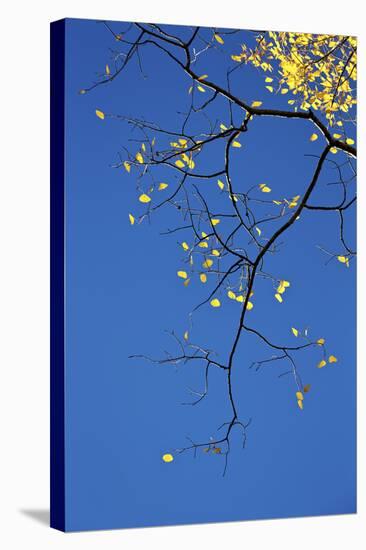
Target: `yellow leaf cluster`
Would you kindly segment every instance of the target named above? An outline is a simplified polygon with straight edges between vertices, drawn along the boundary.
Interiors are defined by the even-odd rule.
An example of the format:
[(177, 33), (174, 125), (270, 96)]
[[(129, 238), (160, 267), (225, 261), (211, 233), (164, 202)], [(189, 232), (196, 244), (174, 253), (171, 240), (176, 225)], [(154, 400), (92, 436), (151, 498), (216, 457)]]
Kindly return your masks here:
[[(293, 94), (294, 99), (287, 101), (291, 105), (295, 105), (295, 109), (322, 111), (331, 125), (336, 124), (339, 116), (349, 112), (356, 103), (357, 55), (357, 41), (355, 37), (349, 36), (286, 32), (270, 32), (258, 36), (256, 46), (252, 48), (244, 44), (240, 47), (242, 51), (231, 56), (235, 62), (250, 64), (266, 73), (272, 73), (281, 94)], [(274, 78), (268, 77), (265, 82), (272, 82)], [(266, 87), (272, 92), (273, 85)]]

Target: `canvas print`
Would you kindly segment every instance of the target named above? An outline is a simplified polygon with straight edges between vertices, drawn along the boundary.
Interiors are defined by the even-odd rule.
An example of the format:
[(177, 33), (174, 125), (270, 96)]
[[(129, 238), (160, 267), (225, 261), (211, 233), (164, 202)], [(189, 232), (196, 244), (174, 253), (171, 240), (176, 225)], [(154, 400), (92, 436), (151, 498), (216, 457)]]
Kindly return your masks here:
[(52, 344), (51, 524), (61, 530), (72, 531), (356, 513), (356, 123), (357, 39), (353, 36), (253, 29), (245, 30), (146, 23), (65, 19), (51, 25), (51, 84)]

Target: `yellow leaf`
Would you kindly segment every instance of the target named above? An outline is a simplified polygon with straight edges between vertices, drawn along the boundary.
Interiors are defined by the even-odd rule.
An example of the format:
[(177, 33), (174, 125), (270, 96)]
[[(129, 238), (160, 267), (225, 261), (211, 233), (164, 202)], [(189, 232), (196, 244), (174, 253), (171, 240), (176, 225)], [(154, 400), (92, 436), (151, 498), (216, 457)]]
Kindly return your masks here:
[(128, 161), (124, 161), (123, 165), (124, 165), (125, 170), (129, 173), (130, 173), (131, 167), (129, 162)]
[(256, 230), (259, 236), (261, 235), (261, 229), (257, 227), (255, 227)]
[(224, 41), (221, 36), (216, 33), (214, 35), (215, 40), (220, 44), (222, 44), (220, 45), (224, 44)]
[(189, 284), (190, 280), (191, 279), (186, 279), (183, 284), (186, 288)]
[(167, 188), (168, 186), (168, 184), (166, 183), (160, 183), (158, 189), (160, 191), (161, 191)]
[(342, 137), (341, 134), (337, 133), (334, 133), (333, 136), (335, 139), (340, 139)]
[(104, 120), (105, 116), (104, 112), (100, 111), (101, 110), (96, 110), (95, 112), (97, 117), (101, 119), (102, 120)]
[(209, 258), (208, 258), (203, 262), (202, 267), (206, 268), (210, 268), (213, 264), (213, 260), (212, 260)]
[(244, 301), (244, 296), (242, 295), (240, 295), (236, 297), (236, 301), (240, 303), (243, 303)]
[(187, 140), (182, 138), (181, 138), (178, 140), (180, 144), (181, 145), (183, 146), (187, 144)]
[(235, 300), (236, 298), (236, 296), (234, 292), (230, 290), (229, 290), (227, 294), (229, 298)]
[(142, 143), (141, 147), (142, 151), (144, 151), (145, 153), (146, 149), (145, 143)]
[(253, 309), (254, 306), (252, 302), (248, 301), (247, 306), (246, 304), (246, 308), (249, 312), (252, 308)]
[(295, 100), (291, 99), (289, 101), (288, 99), (288, 104), (291, 105), (293, 105), (295, 102)]
[(305, 385), (303, 389), (304, 393), (308, 393), (310, 390), (311, 386), (312, 385), (309, 384)]
[(152, 200), (151, 199), (148, 195), (145, 194), (141, 194), (139, 197), (139, 201), (143, 203), (148, 203)]
[(299, 399), (298, 398), (297, 403), (298, 405), (301, 410), (303, 410), (303, 401)]
[(265, 184), (259, 184), (259, 188), (260, 188), (262, 192), (266, 193), (271, 192), (271, 188), (270, 188)]
[(272, 202), (277, 205), (281, 205), (283, 203), (281, 201), (273, 200)]
[(211, 252), (212, 255), (216, 257), (220, 256), (220, 252), (216, 249), (213, 249)]
[(201, 81), (209, 77), (208, 76), (207, 74), (206, 74), (201, 75), (200, 78), (199, 76), (197, 80)]
[(343, 263), (347, 265), (349, 262), (349, 261), (348, 257), (340, 255), (336, 257), (340, 263)]
[(220, 223), (220, 219), (212, 218), (211, 219), (211, 224), (214, 226), (218, 225)]
[(187, 279), (187, 275), (186, 271), (179, 270), (181, 271), (177, 271), (178, 278), (179, 277), (185, 279)]
[(226, 131), (228, 129), (222, 122), (220, 125), (220, 129), (223, 131)]
[(332, 154), (336, 154), (337, 153), (337, 149), (336, 147), (332, 147), (331, 146), (330, 151)]
[(251, 105), (251, 107), (256, 108), (256, 107), (260, 107), (262, 105), (262, 101), (253, 101)]
[(266, 89), (270, 92), (272, 93), (274, 89), (273, 88), (272, 86), (266, 86)]
[(218, 180), (217, 183), (220, 189), (223, 190), (224, 188), (224, 183), (220, 180)]
[(287, 88), (282, 88), (281, 90), (281, 94), (283, 95), (288, 93), (289, 89)]
[(177, 160), (176, 162), (175, 160), (175, 165), (180, 168), (184, 168), (184, 166), (185, 166), (183, 161), (179, 160)]
[(139, 152), (138, 152), (135, 157), (138, 163), (143, 164), (144, 160), (142, 154)]
[(221, 452), (221, 448), (220, 447), (216, 447), (213, 449), (213, 453), (218, 454), (222, 453)]
[(353, 139), (349, 138), (348, 139), (347, 137), (346, 142), (348, 145), (353, 145), (355, 143)]
[(326, 361), (325, 360), (321, 360), (318, 364), (317, 367), (320, 368), (324, 367), (326, 365)]
[(187, 341), (188, 341), (189, 337), (189, 335), (188, 331), (185, 331), (184, 336), (184, 340)]
[(335, 355), (330, 355), (328, 359), (329, 363), (334, 363), (338, 361), (337, 357), (333, 356)]
[(202, 238), (208, 238), (207, 233), (206, 234), (203, 230), (201, 233)]
[(301, 393), (303, 392), (297, 391), (296, 394), (297, 399), (302, 401), (304, 398), (303, 394)]
[(215, 298), (210, 302), (210, 303), (212, 307), (220, 307), (221, 303), (220, 303), (219, 299)]
[(266, 83), (271, 83), (273, 80), (274, 79), (270, 77), (266, 77), (265, 80)]
[(208, 248), (208, 243), (205, 241), (203, 241), (199, 243), (198, 246), (202, 248)]
[(318, 139), (318, 135), (315, 133), (313, 133), (310, 137), (310, 141), (314, 142), (315, 141)]
[(292, 327), (291, 329), (293, 334), (294, 334), (295, 337), (298, 337), (299, 331), (295, 328)]
[(131, 225), (134, 225), (135, 221), (135, 219), (133, 215), (131, 214), (129, 214), (129, 220)]
[(162, 455), (162, 459), (165, 463), (169, 463), (173, 461), (174, 459), (173, 455), (169, 453)]
[(200, 92), (205, 92), (205, 90), (202, 86), (198, 85), (197, 88)]
[(320, 338), (315, 342), (319, 345), (323, 345), (325, 344), (325, 340), (324, 338)]
[(233, 141), (232, 144), (233, 147), (238, 148), (242, 147), (241, 143), (237, 141)]
[(200, 280), (202, 283), (206, 283), (207, 281), (207, 275), (205, 273), (201, 273), (200, 276)]
[(185, 242), (182, 243), (182, 247), (185, 251), (189, 250), (189, 245)]
[(283, 302), (283, 298), (282, 298), (281, 294), (277, 293), (276, 292), (275, 297), (278, 301), (278, 302), (282, 303)]
[(107, 76), (108, 75), (110, 75), (110, 69), (108, 63), (105, 68)]

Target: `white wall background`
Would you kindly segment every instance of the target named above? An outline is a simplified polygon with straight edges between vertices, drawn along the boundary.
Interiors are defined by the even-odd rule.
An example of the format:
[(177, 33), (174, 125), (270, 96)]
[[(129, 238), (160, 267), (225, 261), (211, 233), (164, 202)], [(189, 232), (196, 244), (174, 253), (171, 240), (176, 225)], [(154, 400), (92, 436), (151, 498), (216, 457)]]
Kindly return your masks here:
[[(49, 489), (49, 171), (49, 22), (66, 16), (71, 17), (145, 21), (250, 28), (355, 34), (359, 36), (360, 63), (359, 68), (359, 174), (360, 213), (365, 207), (365, 161), (363, 157), (365, 124), (365, 26), (361, 3), (336, 0), (237, 1), (187, 0), (181, 1), (141, 0), (137, 2), (62, 0), (45, 0), (3, 2), (1, 13), (0, 116), (1, 145), (0, 178), (0, 511), (0, 543), (5, 550), (33, 547), (39, 549), (120, 548), (131, 549), (154, 548), (164, 549), (217, 548), (282, 549), (328, 548), (357, 550), (364, 547), (366, 518), (365, 503), (365, 376), (364, 372), (365, 346), (365, 315), (361, 305), (365, 303), (365, 217), (359, 216), (359, 240), (360, 246), (359, 275), (359, 512), (357, 516), (349, 516), (252, 522), (244, 523), (69, 534), (65, 535), (46, 527)], [(347, 289), (341, 289), (339, 300), (347, 299)]]

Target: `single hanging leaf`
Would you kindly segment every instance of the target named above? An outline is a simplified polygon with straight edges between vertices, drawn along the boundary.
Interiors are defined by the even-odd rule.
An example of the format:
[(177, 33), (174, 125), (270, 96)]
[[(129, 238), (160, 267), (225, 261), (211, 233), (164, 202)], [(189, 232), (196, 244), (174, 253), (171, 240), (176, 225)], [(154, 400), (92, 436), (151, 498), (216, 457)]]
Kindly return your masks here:
[(220, 180), (218, 180), (217, 183), (220, 189), (223, 190), (224, 188), (224, 183)]
[(318, 364), (317, 366), (318, 368), (322, 368), (327, 364), (325, 360), (321, 360)]
[(329, 363), (336, 363), (338, 361), (337, 357), (333, 356), (335, 355), (330, 355), (328, 359)]
[(205, 241), (203, 241), (199, 243), (198, 246), (202, 248), (208, 248), (208, 243)]
[(184, 168), (184, 166), (185, 166), (183, 161), (181, 160), (177, 160), (176, 162), (175, 160), (175, 165), (179, 168)]
[(135, 219), (133, 215), (131, 214), (129, 214), (129, 220), (131, 225), (134, 225), (135, 221)]
[(200, 280), (202, 283), (206, 283), (207, 281), (207, 275), (205, 273), (201, 273), (200, 276)]
[(104, 112), (100, 111), (101, 110), (96, 110), (95, 112), (96, 116), (102, 120), (106, 119), (105, 118), (105, 116)]
[(251, 107), (256, 108), (256, 107), (260, 107), (262, 105), (262, 101), (253, 101), (251, 105)]
[(297, 399), (302, 400), (304, 399), (304, 397), (302, 393), (303, 392), (297, 391), (296, 394)]
[(185, 242), (182, 243), (182, 248), (186, 251), (190, 250), (189, 249), (189, 245)]
[(262, 192), (266, 193), (271, 192), (271, 188), (269, 187), (265, 184), (259, 184), (259, 188), (260, 188)]
[(252, 308), (253, 309), (254, 306), (252, 302), (248, 301), (246, 307), (246, 308), (249, 312)]
[(310, 141), (313, 142), (317, 140), (318, 139), (318, 135), (315, 133), (313, 133), (310, 137)]
[(240, 148), (242, 147), (241, 143), (235, 140), (235, 141), (232, 142), (232, 146), (235, 148)]
[(325, 344), (325, 339), (323, 338), (319, 338), (316, 342), (317, 344), (321, 346)]
[(139, 197), (139, 201), (143, 203), (148, 203), (152, 200), (151, 199), (147, 194), (141, 194)]
[(295, 337), (298, 337), (299, 331), (295, 328), (292, 327), (291, 329), (293, 334), (294, 334)]
[(200, 85), (198, 85), (197, 88), (200, 92), (204, 93), (206, 91), (205, 88)]
[(347, 137), (346, 142), (348, 145), (353, 145), (355, 142), (353, 139), (349, 138), (348, 139)]
[(178, 277), (185, 279), (187, 279), (187, 272), (182, 270), (178, 271), (177, 272)]
[(212, 260), (209, 258), (208, 258), (203, 262), (202, 266), (205, 268), (210, 268), (213, 264), (213, 260)]
[(221, 303), (219, 299), (215, 298), (210, 302), (211, 306), (216, 308), (221, 306)]
[(211, 224), (214, 226), (218, 225), (220, 223), (220, 219), (215, 218), (211, 218)]
[(173, 461), (174, 459), (173, 455), (169, 453), (167, 453), (162, 456), (162, 460), (166, 463), (169, 463)]
[(161, 191), (167, 188), (168, 186), (168, 184), (166, 183), (160, 183), (158, 189), (160, 191)]
[(299, 399), (300, 400), (297, 400), (298, 407), (302, 410), (303, 410), (303, 401)]
[(189, 335), (188, 331), (185, 331), (184, 336), (184, 340), (187, 341), (188, 341), (189, 337)]
[(130, 173), (131, 167), (130, 163), (128, 161), (124, 161), (123, 165), (124, 165), (125, 170), (129, 173)]
[(214, 35), (215, 40), (220, 44), (222, 44), (220, 45), (224, 44), (224, 41), (221, 36), (216, 33)]
[(108, 63), (105, 68), (106, 74), (106, 75), (110, 75), (110, 69)]
[(138, 153), (136, 153), (135, 157), (138, 163), (143, 164), (144, 162), (144, 160), (142, 155), (139, 151)]
[(281, 294), (277, 293), (275, 294), (275, 298), (276, 298), (278, 302), (282, 303), (283, 302), (283, 298), (282, 298)]
[(227, 294), (229, 298), (235, 300), (236, 298), (236, 296), (234, 292), (230, 290), (229, 290)]
[(304, 393), (308, 393), (310, 390), (311, 386), (312, 385), (309, 384), (305, 385), (303, 389)]

